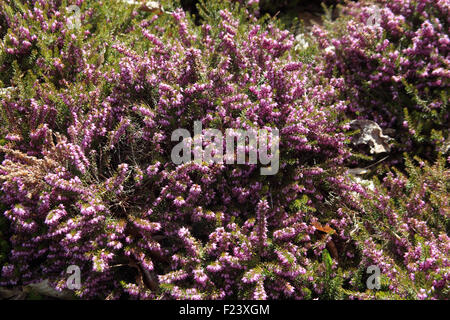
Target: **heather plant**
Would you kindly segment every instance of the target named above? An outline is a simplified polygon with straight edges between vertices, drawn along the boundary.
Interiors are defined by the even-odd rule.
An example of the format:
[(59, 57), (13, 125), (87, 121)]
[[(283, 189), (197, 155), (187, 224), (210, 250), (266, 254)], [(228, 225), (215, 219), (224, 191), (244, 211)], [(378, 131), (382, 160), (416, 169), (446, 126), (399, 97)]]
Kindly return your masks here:
[[(2, 269), (3, 284), (27, 283), (47, 278), (58, 288), (65, 289), (66, 269), (71, 264), (81, 268), (82, 287), (76, 293), (82, 297), (121, 297), (125, 293), (134, 298), (301, 298), (311, 294), (320, 295), (323, 289), (315, 284), (321, 253), (330, 236), (318, 237), (313, 223), (325, 223), (342, 202), (352, 203), (348, 192), (360, 188), (348, 181), (341, 166), (347, 156), (345, 124), (341, 115), (347, 106), (337, 98), (338, 80), (326, 81), (320, 70), (311, 70), (291, 56), (292, 35), (275, 27), (270, 22), (260, 23), (236, 2), (220, 12), (220, 23), (195, 26), (179, 8), (170, 14), (171, 23), (152, 26), (158, 15), (140, 24), (141, 41), (134, 43), (124, 37), (111, 38), (106, 67), (87, 62), (89, 41), (83, 40), (65, 52), (73, 37), (63, 38), (61, 46), (50, 51), (57, 55), (71, 54), (62, 66), (51, 64), (41, 78), (32, 72), (23, 75), (17, 67), (11, 77), (18, 88), (3, 101), (8, 143), (0, 149), (6, 156), (0, 168), (3, 194), (2, 201), (8, 208), (5, 212), (12, 229), (10, 262)], [(274, 176), (260, 176), (258, 164), (236, 165), (197, 163), (175, 165), (169, 158), (174, 143), (170, 138), (173, 131), (181, 127), (192, 131), (194, 119), (201, 121), (205, 129), (280, 129), (280, 172)], [(218, 17), (205, 16), (203, 20), (214, 19)], [(335, 228), (341, 233), (344, 224)]]
[[(369, 197), (362, 200), (364, 214), (355, 221), (356, 228), (352, 232), (352, 237), (355, 241), (362, 257), (361, 266), (374, 265), (378, 266), (383, 274), (381, 291), (369, 291), (362, 293), (349, 293), (353, 298), (398, 299), (446, 299), (449, 295), (449, 287), (450, 263), (449, 259), (450, 249), (450, 240), (448, 235), (450, 228), (450, 209), (449, 204), (450, 172), (442, 155), (437, 162), (432, 165), (416, 157), (413, 161), (406, 155), (406, 171), (402, 173), (394, 168), (382, 181), (376, 181), (374, 190), (369, 192)], [(350, 283), (356, 288), (361, 279), (356, 271)]]
[(447, 151), (443, 147), (449, 131), (448, 89), (449, 83), (449, 1), (408, 1), (404, 0), (392, 1), (360, 1), (356, 3), (350, 2), (342, 10), (343, 14), (336, 22), (327, 22), (323, 28), (316, 27), (314, 33), (322, 49), (327, 49), (319, 57), (324, 59), (326, 71), (329, 76), (344, 77), (346, 97), (349, 101), (348, 115), (352, 118), (360, 118), (374, 120), (383, 128), (388, 129), (396, 142), (395, 151), (400, 157), (403, 151), (412, 152), (433, 162), (439, 151)]
[[(82, 79), (83, 70), (96, 69), (107, 69), (108, 65), (114, 65), (114, 52), (110, 51), (109, 45), (114, 41), (120, 40), (132, 45), (136, 39), (134, 31), (140, 23), (149, 23), (149, 19), (155, 19), (155, 14), (151, 11), (143, 10), (138, 6), (121, 0), (105, 1), (37, 1), (1, 0), (0, 5), (0, 34), (2, 38), (0, 56), (1, 73), (0, 78), (3, 87), (18, 86), (14, 81), (14, 77), (26, 77), (27, 73), (31, 73), (33, 77), (56, 86), (57, 88), (70, 86), (72, 83)], [(80, 24), (75, 23), (75, 15), (70, 11), (71, 6), (78, 8)], [(159, 12), (159, 23), (164, 24), (168, 16)], [(163, 1), (168, 11), (172, 9), (172, 3)]]
[[(334, 75), (309, 56), (317, 49), (297, 49), (293, 35), (272, 18), (258, 18), (256, 1), (199, 1), (197, 18), (191, 16), (169, 1), (155, 10), (120, 1), (2, 1), (0, 55), (2, 120), (0, 173), (2, 216), (0, 220), (1, 271), (0, 286), (26, 285), (44, 280), (59, 290), (68, 289), (68, 270), (80, 269), (81, 288), (73, 290), (80, 298), (183, 299), (247, 299), (444, 298), (448, 293), (448, 171), (443, 160), (431, 166), (421, 161), (418, 167), (409, 160), (407, 173), (395, 171), (371, 190), (351, 180), (344, 165), (350, 156), (348, 112), (347, 78)], [(195, 122), (224, 133), (229, 129), (279, 131), (279, 169), (276, 175), (260, 175), (263, 164), (250, 162), (251, 145), (244, 148), (246, 164), (196, 161), (218, 153), (206, 131), (195, 135)], [(178, 129), (187, 129), (191, 135), (186, 144), (201, 139), (203, 148), (190, 151), (193, 161), (177, 164), (172, 161), (172, 150), (181, 141), (172, 141), (172, 134)], [(382, 272), (380, 291), (367, 290), (367, 267), (376, 265)], [(80, 26), (68, 25), (69, 5), (80, 7)]]
[[(385, 168), (379, 170), (379, 177), (388, 172), (381, 181), (373, 177), (374, 184), (370, 187), (364, 186), (365, 192), (358, 193), (360, 207), (356, 210), (347, 208), (339, 209), (336, 218), (330, 220), (330, 225), (336, 226), (350, 218), (344, 231), (344, 235), (349, 237), (344, 246), (340, 245), (339, 249), (346, 252), (337, 259), (332, 258), (327, 249), (322, 252), (322, 263), (315, 271), (320, 277), (316, 284), (323, 288), (321, 299), (407, 299), (411, 300), (436, 299), (448, 299), (449, 294), (450, 240), (448, 236), (450, 224), (449, 189), (449, 172), (445, 158), (439, 155), (438, 160), (432, 165), (417, 157), (412, 159), (405, 153), (405, 171)], [(370, 287), (371, 282), (370, 269), (379, 271), (379, 279), (373, 278), (379, 285)]]

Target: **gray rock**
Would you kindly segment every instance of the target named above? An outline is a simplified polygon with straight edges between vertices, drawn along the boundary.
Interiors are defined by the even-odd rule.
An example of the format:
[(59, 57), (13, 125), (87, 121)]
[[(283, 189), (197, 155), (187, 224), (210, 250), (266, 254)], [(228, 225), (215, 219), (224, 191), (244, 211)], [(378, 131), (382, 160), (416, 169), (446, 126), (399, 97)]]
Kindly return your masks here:
[(350, 122), (351, 129), (361, 131), (352, 137), (352, 144), (356, 146), (368, 146), (369, 148), (370, 154), (377, 154), (390, 152), (391, 148), (390, 144), (391, 138), (384, 134), (382, 130), (376, 122), (368, 120), (354, 120)]

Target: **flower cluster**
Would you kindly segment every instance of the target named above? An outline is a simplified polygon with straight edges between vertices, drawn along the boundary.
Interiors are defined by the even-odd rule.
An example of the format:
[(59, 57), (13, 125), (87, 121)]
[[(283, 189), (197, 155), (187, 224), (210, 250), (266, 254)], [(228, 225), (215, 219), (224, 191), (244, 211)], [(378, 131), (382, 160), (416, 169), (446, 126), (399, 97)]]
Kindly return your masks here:
[[(302, 297), (305, 269), (313, 258), (306, 255), (314, 240), (314, 228), (308, 225), (310, 220), (326, 220), (332, 209), (327, 203), (332, 194), (346, 199), (346, 178), (338, 179), (341, 165), (349, 154), (340, 113), (345, 107), (332, 83), (324, 82), (323, 73), (295, 61), (291, 53), (294, 36), (271, 25), (264, 28), (255, 23), (240, 24), (231, 11), (220, 10), (220, 24), (213, 27), (207, 22), (196, 28), (181, 9), (163, 18), (171, 21), (164, 27), (158, 23), (158, 16), (140, 22), (137, 29), (129, 31), (131, 38), (141, 37), (140, 45), (131, 47), (125, 39), (115, 38), (106, 42), (108, 56), (99, 64), (90, 46), (100, 39), (89, 40), (89, 30), (68, 30), (58, 22), (53, 29), (53, 51), (59, 51), (57, 61), (42, 53), (34, 57), (42, 69), (32, 78), (33, 90), (28, 97), (19, 90), (9, 95), (2, 103), (7, 115), (7, 129), (17, 135), (19, 139), (10, 139), (2, 149), (5, 159), (1, 167), (2, 202), (9, 207), (5, 212), (14, 232), (10, 262), (4, 269), (4, 283), (24, 283), (45, 277), (62, 286), (66, 265), (75, 264), (82, 269), (83, 286), (77, 293), (84, 298), (125, 292), (138, 297), (192, 298)], [(189, 162), (177, 166), (170, 161), (171, 134), (177, 127), (192, 130), (194, 120), (202, 121), (203, 128), (280, 129), (280, 174), (273, 177), (260, 176), (257, 164), (232, 165)], [(251, 268), (265, 274), (257, 281), (241, 281)], [(21, 24), (35, 25), (36, 16), (30, 14), (20, 17)], [(48, 23), (47, 18), (62, 16), (56, 11), (49, 10), (40, 23)], [(94, 13), (87, 8), (81, 19), (83, 24)], [(40, 12), (40, 3), (36, 2), (30, 12)], [(308, 216), (314, 209), (321, 212), (316, 218)], [(3, 42), (9, 45), (13, 27)], [(9, 60), (20, 59), (14, 49)], [(18, 75), (13, 73), (9, 81), (14, 85)], [(8, 272), (13, 264), (17, 273)]]
[[(364, 202), (365, 219), (356, 222), (361, 229), (358, 242), (366, 265), (376, 265), (380, 267), (382, 273), (386, 278), (386, 289), (396, 297), (415, 299), (436, 298), (445, 299), (448, 295), (448, 285), (450, 278), (450, 239), (448, 235), (448, 226), (450, 210), (450, 204), (449, 200), (450, 186), (449, 182), (450, 172), (445, 166), (445, 159), (441, 159), (432, 166), (419, 159), (412, 161), (407, 159), (406, 163), (408, 176), (397, 171), (397, 174), (389, 173)], [(371, 235), (371, 239), (362, 237), (364, 233)]]
[[(278, 299), (403, 297), (417, 299), (446, 297), (448, 284), (448, 172), (445, 161), (418, 169), (412, 166), (407, 178), (393, 173), (371, 191), (351, 179), (345, 166), (350, 156), (348, 115), (363, 110), (359, 102), (370, 96), (381, 98), (379, 91), (405, 93), (413, 82), (415, 101), (433, 101), (431, 108), (441, 116), (435, 127), (443, 126), (446, 115), (441, 91), (447, 76), (443, 52), (428, 52), (423, 34), (444, 36), (446, 25), (439, 19), (445, 0), (412, 10), (433, 15), (429, 23), (409, 22), (418, 32), (396, 27), (412, 14), (394, 1), (381, 14), (391, 19), (380, 27), (357, 28), (369, 12), (363, 7), (351, 6), (355, 17), (346, 36), (330, 40), (327, 33), (316, 30), (327, 63), (299, 58), (293, 34), (272, 21), (256, 18), (257, 1), (207, 1), (215, 11), (201, 9), (198, 22), (171, 1), (161, 2), (165, 10), (144, 10), (125, 1), (67, 1), (80, 7), (80, 26), (68, 26), (66, 9), (57, 1), (0, 1), (0, 81), (1, 89), (0, 166), (0, 247), (0, 286), (25, 285), (47, 279), (56, 290), (66, 290), (67, 268), (74, 264), (81, 270), (81, 287), (74, 292), (80, 298), (133, 299)], [(172, 162), (171, 151), (180, 141), (172, 141), (172, 133), (182, 127), (208, 147), (207, 131), (193, 135), (197, 120), (205, 128), (217, 129), (224, 134), (227, 129), (279, 131), (279, 172), (274, 175), (260, 175), (262, 164), (210, 163), (195, 160), (179, 164)], [(365, 288), (365, 270), (370, 265), (378, 265), (383, 275), (381, 292), (376, 293)], [(404, 87), (384, 89), (393, 76), (400, 76)], [(420, 67), (433, 68), (420, 82), (413, 71)], [(369, 63), (364, 59), (375, 50), (384, 64)], [(406, 45), (404, 53), (385, 49), (398, 41)], [(376, 120), (391, 114), (374, 107)], [(432, 37), (427, 39), (444, 51), (446, 44)], [(410, 54), (412, 66), (395, 60)], [(372, 86), (357, 81), (358, 77), (370, 77)], [(366, 43), (361, 32), (369, 34), (374, 43)], [(347, 99), (351, 85), (356, 91), (354, 99)], [(336, 77), (330, 65), (333, 59), (339, 72)], [(254, 150), (243, 148), (246, 160)], [(424, 55), (422, 67), (415, 55)], [(421, 104), (406, 107), (420, 110)]]
[(412, 152), (433, 161), (448, 137), (450, 119), (448, 105), (448, 87), (450, 76), (449, 65), (450, 42), (448, 18), (450, 4), (448, 0), (438, 1), (422, 0), (418, 1), (400, 0), (391, 1), (377, 0), (352, 3), (343, 8), (344, 15), (328, 28), (315, 28), (313, 33), (324, 51), (323, 57), (327, 74), (344, 78), (346, 96), (350, 101), (348, 111), (355, 117), (373, 120), (385, 129), (389, 129), (397, 144), (396, 150), (400, 155), (404, 151)]

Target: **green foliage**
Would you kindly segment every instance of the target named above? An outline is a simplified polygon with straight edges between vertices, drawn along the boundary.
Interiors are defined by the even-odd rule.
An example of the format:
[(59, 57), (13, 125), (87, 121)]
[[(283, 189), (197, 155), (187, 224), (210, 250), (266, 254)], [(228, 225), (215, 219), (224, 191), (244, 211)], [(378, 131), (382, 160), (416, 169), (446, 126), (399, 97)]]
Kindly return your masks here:
[(339, 300), (343, 299), (343, 295), (344, 293), (342, 289), (343, 279), (341, 270), (333, 271), (333, 261), (330, 254), (327, 249), (324, 249), (322, 253), (322, 262), (325, 267), (325, 274), (322, 279), (324, 288), (323, 292), (320, 297), (320, 299), (329, 300)]

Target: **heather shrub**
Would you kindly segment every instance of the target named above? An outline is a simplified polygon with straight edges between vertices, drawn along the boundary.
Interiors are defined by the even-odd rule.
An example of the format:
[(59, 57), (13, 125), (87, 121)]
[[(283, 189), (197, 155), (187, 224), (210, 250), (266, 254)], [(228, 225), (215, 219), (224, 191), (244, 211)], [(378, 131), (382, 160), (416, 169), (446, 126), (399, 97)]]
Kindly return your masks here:
[[(321, 71), (295, 61), (291, 53), (293, 36), (266, 22), (255, 23), (255, 16), (249, 15), (245, 24), (246, 8), (236, 4), (227, 4), (229, 10), (220, 11), (220, 24), (195, 26), (179, 8), (164, 18), (166, 22), (153, 26), (160, 16), (154, 15), (131, 32), (134, 42), (124, 36), (113, 37), (106, 32), (91, 41), (108, 41), (108, 53), (103, 63), (92, 63), (98, 55), (89, 38), (61, 37), (61, 46), (35, 54), (43, 59), (38, 69), (14, 67), (19, 60), (14, 55), (12, 83), (19, 86), (2, 101), (7, 144), (0, 149), (6, 157), (0, 167), (5, 215), (12, 229), (10, 262), (2, 268), (2, 283), (11, 285), (48, 279), (59, 289), (66, 288), (67, 266), (76, 265), (81, 268), (82, 287), (75, 293), (84, 298), (100, 297), (117, 298), (125, 295), (142, 298), (299, 298), (321, 295), (324, 286), (315, 279), (325, 272), (320, 257), (331, 235), (318, 236), (314, 224), (326, 223), (343, 202), (352, 205), (348, 192), (360, 188), (348, 182), (341, 165), (349, 153), (346, 147), (345, 123), (341, 115), (346, 106), (338, 99), (337, 80), (325, 81)], [(232, 165), (189, 162), (177, 166), (171, 160), (171, 132), (182, 127), (192, 132), (194, 119), (201, 121), (204, 128), (280, 129), (280, 172), (273, 176), (260, 176), (260, 165)], [(218, 17), (205, 15), (203, 21), (218, 21)], [(26, 16), (21, 23), (34, 23), (34, 18)], [(85, 27), (82, 21), (82, 29), (74, 33), (81, 37)], [(343, 234), (345, 222), (335, 229)], [(1, 66), (8, 69), (8, 61)]]
[[(357, 250), (347, 252), (351, 264), (341, 263), (342, 270), (333, 280), (344, 285), (333, 289), (343, 297), (366, 299), (442, 299), (448, 298), (449, 250), (448, 164), (445, 159), (448, 148), (448, 40), (448, 3), (443, 1), (362, 1), (357, 3), (348, 3), (338, 21), (326, 21), (323, 28), (315, 27), (314, 34), (323, 52), (317, 63), (323, 62), (327, 76), (342, 77), (344, 86), (340, 88), (344, 98), (348, 101), (347, 115), (351, 118), (374, 120), (396, 140), (387, 162), (385, 157), (368, 167), (379, 166), (376, 174), (366, 174), (366, 180), (357, 179), (358, 183), (364, 182), (368, 194), (360, 199), (359, 217), (353, 221), (354, 226), (349, 235)], [(371, 264), (381, 268), (381, 289), (365, 291), (366, 270)], [(413, 155), (420, 155), (432, 163), (416, 158), (412, 162)], [(376, 24), (376, 13), (379, 9), (379, 25)], [(388, 167), (399, 162), (398, 169)]]
[[(342, 8), (343, 14), (337, 21), (326, 23), (326, 27), (315, 29), (314, 33), (322, 49), (326, 49), (322, 56), (325, 63), (326, 72), (329, 76), (344, 77), (346, 97), (349, 101), (348, 115), (352, 118), (362, 118), (376, 121), (382, 128), (387, 129), (396, 141), (395, 151), (400, 157), (403, 151), (411, 152), (433, 161), (440, 150), (446, 151), (442, 147), (448, 137), (449, 121), (448, 99), (449, 71), (449, 2), (445, 0), (439, 1), (403, 1), (383, 1), (360, 1), (356, 3), (350, 2)], [(379, 14), (379, 24), (377, 24), (377, 10)]]
[[(450, 178), (450, 171), (446, 166), (445, 159), (441, 157), (435, 164), (431, 165), (418, 158), (412, 160), (406, 155), (406, 173), (395, 170), (391, 172), (381, 181), (376, 181), (374, 190), (369, 192), (370, 197), (362, 199), (363, 215), (355, 221), (356, 228), (352, 232), (352, 237), (355, 241), (361, 253), (362, 258), (360, 263), (362, 266), (375, 265), (379, 266), (382, 274), (382, 287), (380, 291), (370, 291), (362, 293), (350, 293), (354, 298), (397, 299), (447, 299), (449, 295), (448, 287), (450, 271), (450, 243), (448, 235), (450, 226), (449, 219), (450, 209), (449, 204)], [(358, 272), (355, 272), (350, 284), (354, 285), (359, 282)]]
[[(0, 2), (0, 31), (1, 39), (0, 64), (1, 68), (0, 80), (3, 87), (18, 87), (27, 81), (32, 84), (44, 82), (56, 86), (56, 89), (65, 88), (86, 78), (84, 72), (95, 69), (105, 70), (116, 63), (114, 53), (109, 46), (115, 41), (121, 41), (131, 45), (136, 41), (136, 28), (140, 23), (149, 24), (151, 19), (159, 18), (152, 26), (166, 23), (169, 15), (156, 15), (153, 11), (143, 10), (138, 6), (120, 0), (100, 1), (81, 0), (77, 1), (26, 1), (11, 0)], [(70, 7), (75, 5), (79, 7), (79, 22), (76, 14), (71, 14)], [(168, 11), (172, 9), (173, 4), (162, 0)]]
[[(448, 170), (443, 159), (435, 164), (406, 162), (408, 172), (394, 171), (372, 189), (350, 178), (344, 165), (350, 156), (348, 115), (354, 113), (355, 100), (350, 99), (347, 77), (324, 68), (323, 62), (311, 56), (318, 48), (298, 49), (292, 34), (280, 28), (280, 22), (268, 17), (258, 18), (256, 1), (199, 1), (197, 18), (183, 12), (175, 2), (162, 2), (162, 8), (148, 9), (118, 1), (77, 1), (82, 16), (78, 28), (69, 27), (65, 8), (70, 4), (60, 1), (2, 1), (0, 18), (1, 117), (0, 203), (3, 214), (0, 220), (0, 286), (25, 285), (47, 279), (57, 290), (67, 289), (68, 267), (75, 264), (81, 270), (81, 287), (74, 291), (80, 298), (185, 299), (248, 299), (445, 298), (448, 293)], [(193, 149), (189, 155), (220, 153), (220, 144), (213, 147), (206, 129), (280, 130), (279, 171), (274, 175), (260, 175), (264, 164), (249, 164), (252, 147), (245, 147), (246, 164), (230, 164), (192, 161), (176, 165), (170, 154), (179, 141), (172, 141), (173, 131), (186, 128), (193, 140), (202, 138), (203, 150)], [(380, 290), (367, 290), (367, 266), (379, 265), (382, 273)], [(194, 138), (194, 121), (200, 121), (204, 131)]]

